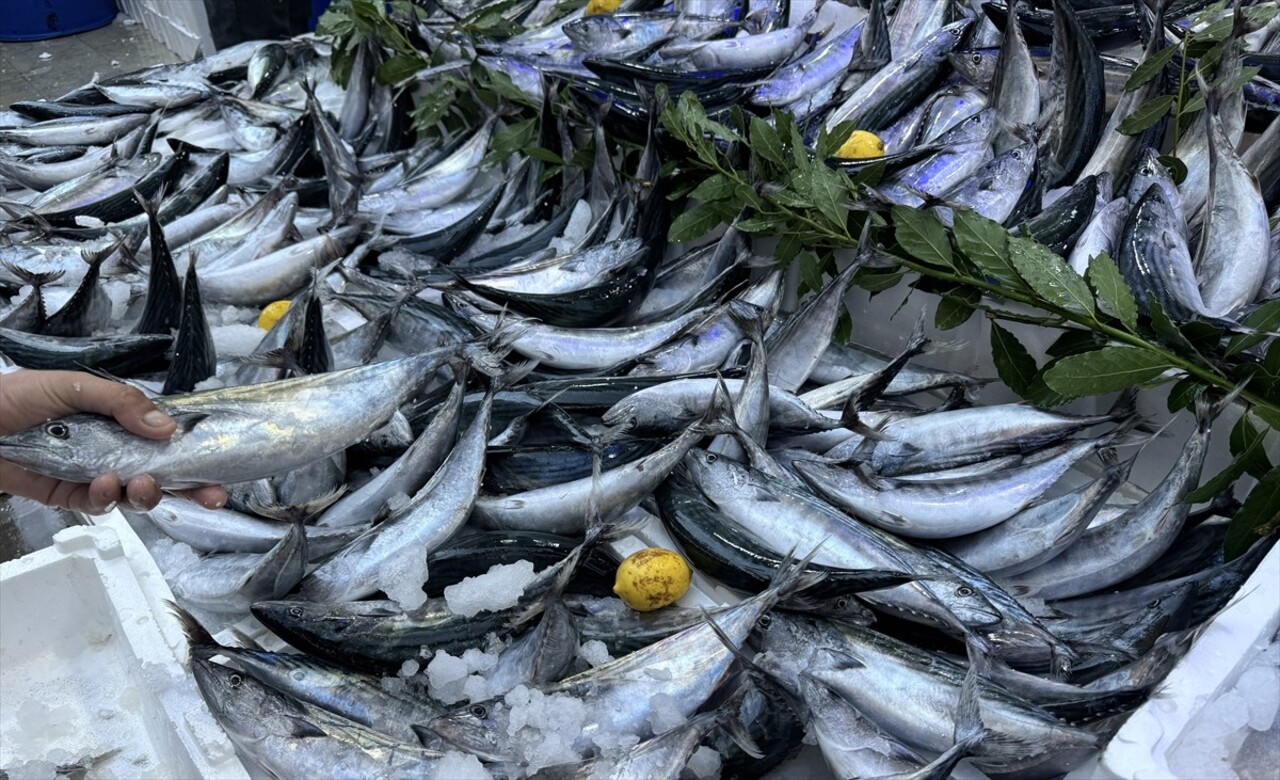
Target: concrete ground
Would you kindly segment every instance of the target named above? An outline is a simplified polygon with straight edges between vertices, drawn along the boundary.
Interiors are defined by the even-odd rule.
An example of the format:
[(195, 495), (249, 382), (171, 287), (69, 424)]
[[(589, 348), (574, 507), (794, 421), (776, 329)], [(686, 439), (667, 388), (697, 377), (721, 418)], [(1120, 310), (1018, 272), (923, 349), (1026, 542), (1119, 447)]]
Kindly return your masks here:
[(156, 64), (177, 62), (179, 58), (158, 41), (140, 24), (135, 23), (123, 14), (119, 14), (111, 24), (95, 30), (54, 39), (26, 42), (0, 42), (0, 103), (7, 104), (18, 101), (56, 98), (92, 80), (96, 74), (102, 78), (126, 73)]

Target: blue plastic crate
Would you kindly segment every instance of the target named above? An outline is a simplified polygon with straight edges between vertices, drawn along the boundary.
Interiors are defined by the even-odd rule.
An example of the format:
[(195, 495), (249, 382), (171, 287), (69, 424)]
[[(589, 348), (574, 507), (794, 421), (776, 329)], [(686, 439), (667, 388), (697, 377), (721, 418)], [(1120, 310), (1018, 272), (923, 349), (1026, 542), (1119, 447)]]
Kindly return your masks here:
[(117, 11), (115, 0), (15, 0), (5, 3), (0, 18), (0, 41), (31, 41), (49, 39), (87, 31), (105, 26), (115, 18)]

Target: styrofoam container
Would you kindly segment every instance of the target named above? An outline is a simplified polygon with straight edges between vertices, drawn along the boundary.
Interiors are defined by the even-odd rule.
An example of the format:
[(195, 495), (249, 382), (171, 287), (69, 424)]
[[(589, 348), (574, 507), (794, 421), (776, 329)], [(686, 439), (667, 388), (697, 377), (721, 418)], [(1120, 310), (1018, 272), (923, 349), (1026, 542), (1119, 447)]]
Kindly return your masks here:
[(1219, 695), (1231, 689), (1257, 653), (1274, 640), (1280, 627), (1280, 546), (1275, 546), (1241, 588), (1233, 602), (1210, 623), (1162, 684), (1160, 692), (1129, 718), (1104, 751), (1092, 777), (1129, 780), (1179, 776), (1170, 765), (1170, 756), (1195, 730), (1197, 717)]
[(179, 626), (167, 612), (163, 600), (172, 596), (155, 563), (118, 513), (104, 525), (68, 528), (54, 535), (54, 545), (0, 565), (0, 766), (11, 778), (52, 777), (54, 765), (93, 762), (89, 776), (97, 778), (195, 778), (238, 780), (249, 778), (228, 740), (209, 712), (185, 664), (186, 644)]

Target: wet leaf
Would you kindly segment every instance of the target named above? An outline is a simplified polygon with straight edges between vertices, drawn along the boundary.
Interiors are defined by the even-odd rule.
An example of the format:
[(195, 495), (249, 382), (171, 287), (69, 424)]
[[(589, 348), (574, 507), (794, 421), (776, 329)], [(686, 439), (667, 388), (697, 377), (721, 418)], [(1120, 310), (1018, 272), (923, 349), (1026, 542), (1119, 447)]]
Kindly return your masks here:
[(1118, 132), (1127, 135), (1137, 135), (1153, 126), (1167, 114), (1176, 101), (1173, 95), (1162, 95), (1151, 99), (1141, 105), (1122, 121), (1117, 128)]
[(1126, 347), (1107, 347), (1096, 351), (1064, 357), (1044, 373), (1044, 380), (1050, 389), (1067, 396), (1076, 397), (1098, 395), (1118, 391), (1153, 380), (1171, 367), (1161, 356), (1142, 349)]
[(1002, 381), (1019, 395), (1023, 395), (1030, 387), (1036, 376), (1037, 368), (1034, 360), (1015, 335), (997, 323), (992, 322), (990, 337), (993, 361), (998, 375)]
[(931, 213), (894, 205), (891, 211), (897, 241), (899, 245), (917, 259), (933, 265), (952, 267), (951, 248), (946, 229)]
[(1256, 540), (1280, 530), (1280, 466), (1265, 474), (1250, 492), (1228, 527), (1224, 546), (1227, 559), (1234, 559), (1248, 550)]
[(1020, 276), (1041, 298), (1061, 308), (1083, 314), (1092, 315), (1094, 311), (1093, 297), (1084, 279), (1068, 266), (1061, 258), (1045, 247), (1031, 240), (1012, 236), (1008, 239), (1010, 260)]
[(1116, 265), (1107, 252), (1102, 253), (1090, 259), (1087, 274), (1087, 279), (1097, 296), (1098, 301), (1106, 312), (1119, 319), (1129, 331), (1135, 332), (1137, 328), (1137, 308), (1135, 298)]

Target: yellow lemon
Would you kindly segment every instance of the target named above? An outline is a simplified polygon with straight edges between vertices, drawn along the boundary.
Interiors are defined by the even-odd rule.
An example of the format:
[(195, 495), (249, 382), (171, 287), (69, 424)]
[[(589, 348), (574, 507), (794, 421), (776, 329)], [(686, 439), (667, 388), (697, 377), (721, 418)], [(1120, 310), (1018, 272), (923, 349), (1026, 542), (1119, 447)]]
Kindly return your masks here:
[(659, 548), (646, 548), (631, 555), (619, 565), (613, 590), (629, 607), (642, 612), (652, 611), (675, 602), (687, 591), (691, 583), (691, 569), (682, 556), (670, 550)]
[(264, 330), (270, 330), (281, 317), (286, 313), (290, 306), (290, 301), (286, 300), (279, 300), (271, 303), (264, 307), (258, 319), (258, 327)]
[(871, 132), (860, 130), (854, 130), (844, 144), (834, 153), (837, 158), (854, 160), (879, 158), (885, 156), (885, 149), (884, 142), (877, 136)]
[(585, 16), (608, 13), (615, 11), (621, 4), (621, 0), (589, 0), (584, 12)]

